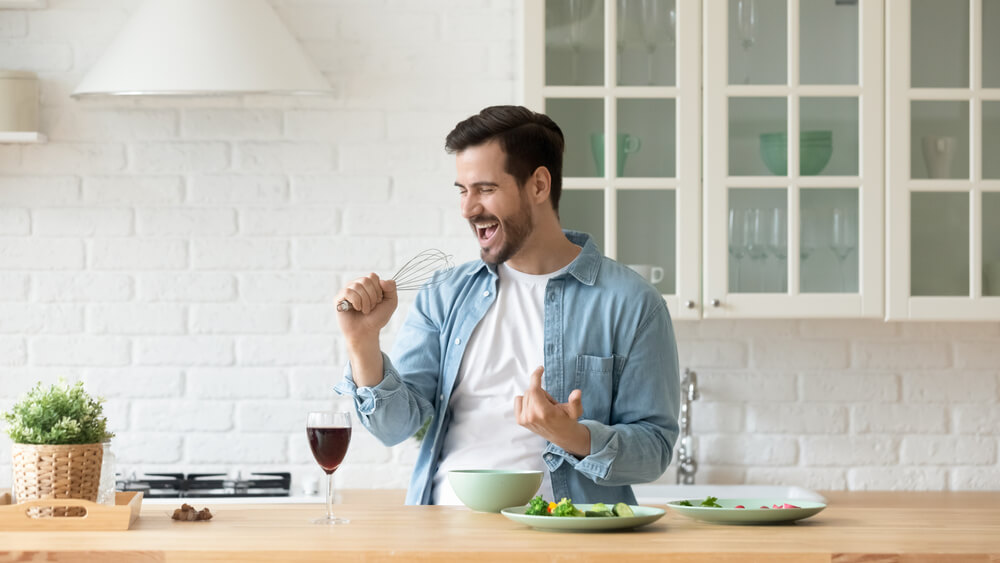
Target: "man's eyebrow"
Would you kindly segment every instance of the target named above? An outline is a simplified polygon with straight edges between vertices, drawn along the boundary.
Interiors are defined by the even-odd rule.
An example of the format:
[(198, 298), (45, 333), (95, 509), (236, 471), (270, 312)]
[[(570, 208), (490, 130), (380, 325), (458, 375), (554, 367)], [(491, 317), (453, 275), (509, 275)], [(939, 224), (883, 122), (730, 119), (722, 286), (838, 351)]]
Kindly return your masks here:
[[(491, 187), (499, 187), (498, 183), (486, 181), (478, 181), (480, 182), (475, 182), (470, 185), (473, 187), (482, 187), (486, 186)], [(457, 187), (467, 187), (457, 181), (453, 184)]]

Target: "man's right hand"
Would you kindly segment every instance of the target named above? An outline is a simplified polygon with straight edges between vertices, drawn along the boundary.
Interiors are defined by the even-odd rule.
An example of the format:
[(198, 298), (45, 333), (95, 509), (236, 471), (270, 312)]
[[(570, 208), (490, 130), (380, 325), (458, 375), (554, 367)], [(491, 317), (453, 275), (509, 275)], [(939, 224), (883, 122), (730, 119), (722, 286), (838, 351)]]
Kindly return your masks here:
[(396, 284), (393, 280), (382, 280), (373, 272), (367, 276), (355, 279), (342, 289), (333, 300), (335, 304), (345, 300), (352, 306), (347, 312), (337, 312), (338, 324), (349, 344), (374, 338), (377, 340), (379, 332), (388, 323), (398, 304)]

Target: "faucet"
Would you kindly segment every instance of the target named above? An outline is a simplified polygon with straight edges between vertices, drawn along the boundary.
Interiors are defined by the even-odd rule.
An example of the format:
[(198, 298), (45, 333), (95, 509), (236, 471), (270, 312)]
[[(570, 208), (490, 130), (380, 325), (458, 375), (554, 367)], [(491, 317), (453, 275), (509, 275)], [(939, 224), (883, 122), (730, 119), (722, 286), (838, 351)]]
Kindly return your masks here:
[(691, 402), (699, 398), (699, 394), (697, 386), (697, 374), (688, 368), (685, 368), (684, 376), (681, 383), (682, 399), (680, 409), (680, 435), (678, 453), (677, 484), (693, 485), (695, 481), (695, 474), (697, 470), (697, 462), (695, 458), (695, 451), (694, 440), (691, 434)]

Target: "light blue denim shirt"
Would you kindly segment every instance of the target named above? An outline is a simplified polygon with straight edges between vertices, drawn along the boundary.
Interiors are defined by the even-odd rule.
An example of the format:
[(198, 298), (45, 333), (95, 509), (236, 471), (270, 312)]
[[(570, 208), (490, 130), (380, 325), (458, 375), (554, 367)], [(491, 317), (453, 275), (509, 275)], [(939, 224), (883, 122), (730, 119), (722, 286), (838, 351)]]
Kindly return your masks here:
[[(657, 291), (637, 274), (600, 253), (588, 234), (565, 231), (568, 238), (583, 249), (563, 274), (548, 280), (544, 300), (544, 388), (560, 402), (566, 402), (572, 389), (582, 389), (583, 414), (580, 420), (591, 432), (591, 454), (581, 459), (548, 442), (541, 454), (550, 473), (555, 500), (566, 497), (580, 503), (636, 502), (630, 485), (656, 480), (668, 466), (678, 433), (679, 381), (675, 338), (666, 305)], [(343, 380), (335, 388), (337, 393), (353, 397), (361, 424), (386, 445), (394, 445), (411, 437), (429, 417), (432, 421), (422, 443), (406, 498), (407, 504), (430, 504), (433, 483), (450, 418), (448, 406), (467, 343), (473, 331), (497, 296), (498, 279), (495, 269), (478, 260), (459, 265), (442, 284), (422, 290), (396, 338), (391, 358), (383, 354), (384, 379), (374, 387), (356, 387), (348, 364)]]

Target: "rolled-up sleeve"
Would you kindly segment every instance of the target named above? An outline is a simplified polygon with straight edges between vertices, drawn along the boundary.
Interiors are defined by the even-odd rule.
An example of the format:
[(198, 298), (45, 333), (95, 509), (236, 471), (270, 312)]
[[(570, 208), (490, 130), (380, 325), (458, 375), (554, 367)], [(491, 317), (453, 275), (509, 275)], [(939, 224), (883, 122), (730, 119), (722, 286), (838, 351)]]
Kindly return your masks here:
[(412, 436), (434, 413), (435, 403), (434, 399), (440, 373), (439, 328), (428, 317), (425, 293), (421, 292), (397, 335), (392, 356), (398, 359), (399, 370), (387, 354), (382, 353), (383, 367), (383, 377), (380, 383), (371, 387), (358, 387), (353, 378), (352, 369), (349, 363), (344, 367), (344, 378), (333, 388), (338, 394), (353, 398), (356, 413), (362, 424), (385, 445), (389, 446), (397, 444)]

